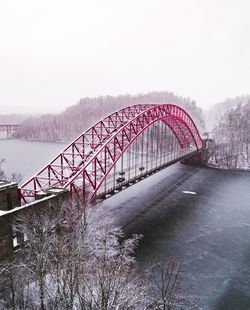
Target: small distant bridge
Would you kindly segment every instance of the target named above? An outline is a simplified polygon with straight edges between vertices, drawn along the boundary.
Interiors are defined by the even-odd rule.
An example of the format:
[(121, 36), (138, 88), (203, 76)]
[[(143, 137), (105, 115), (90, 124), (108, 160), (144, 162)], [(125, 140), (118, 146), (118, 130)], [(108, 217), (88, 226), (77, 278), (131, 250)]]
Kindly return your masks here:
[(35, 199), (40, 194), (52, 189), (67, 189), (73, 194), (80, 196), (87, 202), (102, 198), (122, 189), (155, 172), (178, 161), (187, 159), (193, 156), (198, 156), (202, 152), (203, 142), (194, 122), (187, 112), (177, 105), (171, 104), (137, 104), (117, 111), (100, 120), (78, 137), (71, 143), (47, 165), (34, 176), (22, 185), (19, 190), (22, 203), (26, 203)]
[(21, 126), (22, 125), (16, 124), (0, 124), (0, 132), (6, 132), (7, 136), (7, 139), (10, 139), (13, 133), (19, 130), (20, 130)]

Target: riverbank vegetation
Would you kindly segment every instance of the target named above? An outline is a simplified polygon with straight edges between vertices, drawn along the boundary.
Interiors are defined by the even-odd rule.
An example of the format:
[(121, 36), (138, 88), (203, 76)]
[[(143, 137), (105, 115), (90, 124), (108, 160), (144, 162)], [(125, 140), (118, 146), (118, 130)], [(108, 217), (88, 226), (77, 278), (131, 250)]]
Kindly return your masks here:
[(218, 123), (214, 129), (213, 134), (215, 141), (214, 152), (212, 157), (210, 160), (210, 164), (221, 168), (230, 169), (241, 169), (246, 170), (250, 169), (250, 102), (250, 98), (244, 97), (245, 100), (241, 101), (239, 97), (235, 102), (231, 101), (232, 108), (224, 111)]
[(133, 96), (129, 95), (111, 96), (102, 96), (94, 98), (82, 98), (78, 104), (71, 106), (61, 113), (56, 115), (49, 114), (38, 117), (31, 117), (27, 119), (22, 123), (23, 127), (21, 131), (17, 135), (17, 137), (30, 140), (38, 140), (54, 142), (68, 142), (74, 139), (98, 120), (115, 111), (133, 104), (146, 103), (173, 103), (179, 105), (189, 112), (194, 119), (198, 126), (202, 129), (204, 128), (204, 122), (201, 109), (196, 105), (195, 101), (189, 100), (191, 99), (177, 96), (171, 92), (153, 92), (146, 94), (141, 94)]
[[(196, 105), (195, 101), (175, 95), (171, 92), (152, 92), (147, 94), (140, 94), (133, 96), (129, 95), (111, 96), (102, 96), (94, 98), (82, 98), (78, 104), (71, 106), (59, 114), (50, 114), (39, 116), (23, 117), (22, 129), (14, 135), (18, 138), (36, 141), (63, 142), (67, 143), (74, 139), (98, 120), (107, 115), (115, 111), (127, 106), (140, 103), (172, 103), (182, 106), (191, 116), (197, 125), (200, 132), (203, 133), (205, 129), (211, 133), (211, 138), (215, 141), (213, 153), (208, 164), (217, 167), (227, 169), (242, 169), (246, 170), (250, 169), (249, 149), (250, 131), (249, 117), (250, 103), (250, 96), (241, 96), (231, 99), (227, 99), (223, 102), (216, 104), (208, 111), (204, 112)], [(16, 119), (22, 117), (14, 115), (15, 120)], [(203, 117), (206, 116), (206, 125)]]
[(18, 217), (15, 232), (19, 237), (21, 246), (16, 252), (14, 258), (1, 265), (0, 274), (1, 309), (39, 309), (43, 310), (52, 309), (108, 310), (157, 309), (196, 309), (197, 301), (190, 294), (185, 287), (185, 273), (182, 265), (174, 261), (163, 258), (149, 266), (142, 268), (137, 264), (134, 253), (142, 236), (135, 235), (128, 239), (124, 239), (121, 229), (111, 211), (101, 206), (85, 208), (77, 203), (71, 203), (56, 210), (51, 206), (46, 208), (46, 212), (28, 212)]

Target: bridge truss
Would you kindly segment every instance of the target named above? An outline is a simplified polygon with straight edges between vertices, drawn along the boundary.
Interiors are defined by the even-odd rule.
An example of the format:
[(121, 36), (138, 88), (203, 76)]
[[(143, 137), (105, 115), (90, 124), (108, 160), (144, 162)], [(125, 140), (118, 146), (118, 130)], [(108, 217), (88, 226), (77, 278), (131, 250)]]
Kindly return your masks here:
[(7, 139), (9, 139), (10, 138), (12, 133), (17, 131), (20, 130), (21, 126), (22, 125), (14, 124), (0, 124), (0, 132), (6, 132), (7, 134)]
[[(125, 173), (128, 180), (139, 178), (137, 173), (127, 176), (127, 173), (131, 174), (129, 167), (131, 164), (131, 158), (135, 153), (132, 147), (136, 146), (140, 141), (140, 153), (145, 155), (148, 158), (146, 162), (150, 161), (148, 155), (150, 141), (148, 131), (157, 124), (161, 124), (160, 130), (157, 135), (162, 137), (167, 127), (174, 137), (173, 141), (179, 146), (178, 152), (172, 147), (172, 154), (175, 153), (174, 157), (170, 158), (164, 153), (165, 159), (160, 155), (160, 162), (156, 162), (155, 167), (162, 166), (169, 162), (175, 162), (180, 159), (187, 157), (200, 151), (202, 147), (202, 140), (195, 124), (190, 116), (183, 109), (176, 105), (170, 104), (138, 104), (127, 107), (111, 114), (99, 121), (79, 136), (46, 166), (33, 177), (20, 187), (20, 194), (22, 203), (26, 203), (35, 198), (36, 194), (52, 188), (65, 188), (78, 195), (82, 195), (85, 201), (91, 201), (98, 195), (108, 193), (107, 182), (113, 170), (113, 185), (109, 187), (109, 191), (119, 186), (122, 186), (126, 182)], [(135, 170), (139, 170), (139, 175), (145, 174), (148, 170), (143, 163), (143, 156), (140, 165), (134, 161)], [(114, 172), (116, 164), (121, 159), (120, 172)], [(127, 165), (123, 166), (123, 160), (126, 153)], [(161, 140), (161, 145), (165, 142)]]

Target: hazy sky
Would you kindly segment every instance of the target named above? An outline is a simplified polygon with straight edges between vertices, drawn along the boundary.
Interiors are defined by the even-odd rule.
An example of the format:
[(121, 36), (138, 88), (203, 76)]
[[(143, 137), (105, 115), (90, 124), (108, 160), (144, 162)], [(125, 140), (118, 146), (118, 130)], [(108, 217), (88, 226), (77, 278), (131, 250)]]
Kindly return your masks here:
[(90, 96), (145, 93), (156, 90), (168, 90), (182, 96), (189, 97), (197, 101), (198, 105), (205, 108), (226, 98), (250, 93), (250, 0), (87, 0), (0, 0), (0, 113), (25, 112), (58, 112), (75, 103), (82, 97)]

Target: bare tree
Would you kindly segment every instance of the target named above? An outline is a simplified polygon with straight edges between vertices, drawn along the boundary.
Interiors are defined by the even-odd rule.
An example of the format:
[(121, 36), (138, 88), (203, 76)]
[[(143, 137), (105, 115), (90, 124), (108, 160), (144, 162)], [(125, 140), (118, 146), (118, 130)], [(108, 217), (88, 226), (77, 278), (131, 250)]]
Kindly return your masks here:
[(140, 306), (146, 298), (146, 291), (142, 276), (138, 274), (135, 261), (133, 255), (136, 246), (141, 236), (135, 236), (120, 243), (119, 240), (122, 236), (121, 230), (117, 225), (113, 217), (110, 216), (110, 212), (104, 209), (99, 209), (98, 213), (92, 209), (87, 217), (88, 228), (86, 232), (86, 242), (87, 253), (92, 258), (88, 260), (84, 270), (85, 277), (79, 288), (78, 295), (81, 309), (101, 309), (105, 310), (112, 309), (141, 309)]
[(10, 180), (18, 184), (19, 184), (21, 183), (23, 179), (23, 175), (22, 174), (17, 172), (13, 172), (11, 175)]
[(194, 298), (190, 295), (190, 291), (185, 285), (185, 279), (186, 277), (184, 267), (182, 264), (178, 264), (175, 260), (169, 260), (162, 256), (159, 260), (150, 267), (148, 272), (150, 291), (149, 289), (150, 303), (148, 309), (160, 310), (187, 309), (197, 309), (198, 305), (198, 300)]
[(134, 255), (135, 250), (141, 237), (136, 235), (129, 239), (123, 240), (122, 230), (117, 224), (115, 217), (110, 210), (103, 206), (86, 206), (76, 201), (57, 205), (51, 205), (42, 210), (30, 210), (18, 217), (15, 227), (15, 232), (20, 236), (19, 240), (20, 246), (14, 257), (0, 267), (0, 291), (3, 295), (0, 299), (0, 304), (5, 309), (22, 310), (26, 309), (59, 310), (63, 309), (68, 310), (111, 310), (180, 309), (194, 308), (195, 303), (185, 290), (184, 283), (185, 274), (182, 266), (173, 261), (168, 261), (164, 258), (155, 263), (147, 271), (139, 271)]
[[(19, 184), (22, 180), (23, 179), (23, 175), (17, 172), (13, 172), (10, 177), (9, 180)], [(3, 168), (2, 167), (3, 163), (7, 162), (6, 161), (5, 159), (0, 159), (0, 180), (6, 180), (8, 179)]]
[(250, 114), (250, 102), (243, 105), (239, 104), (236, 108), (225, 112), (215, 130), (215, 134), (216, 144), (214, 157), (216, 165), (225, 168), (234, 168), (249, 169), (249, 159), (250, 155), (249, 153), (250, 131), (250, 124), (249, 120)]

